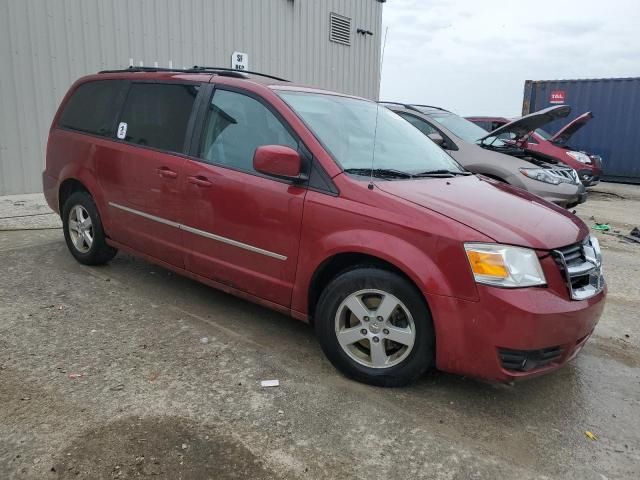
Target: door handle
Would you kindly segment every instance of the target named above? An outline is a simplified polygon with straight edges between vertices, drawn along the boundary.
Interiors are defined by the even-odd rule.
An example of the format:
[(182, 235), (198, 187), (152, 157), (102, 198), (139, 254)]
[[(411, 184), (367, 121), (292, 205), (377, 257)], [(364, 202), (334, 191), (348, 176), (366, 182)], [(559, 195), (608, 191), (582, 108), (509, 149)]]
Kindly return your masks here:
[(166, 178), (170, 178), (174, 179), (178, 176), (177, 172), (173, 171), (166, 167), (161, 167), (156, 169), (157, 174), (162, 177)]
[(199, 175), (197, 176), (191, 176), (187, 177), (188, 182), (196, 185), (200, 187), (204, 187), (207, 188), (212, 186), (212, 184), (206, 177)]

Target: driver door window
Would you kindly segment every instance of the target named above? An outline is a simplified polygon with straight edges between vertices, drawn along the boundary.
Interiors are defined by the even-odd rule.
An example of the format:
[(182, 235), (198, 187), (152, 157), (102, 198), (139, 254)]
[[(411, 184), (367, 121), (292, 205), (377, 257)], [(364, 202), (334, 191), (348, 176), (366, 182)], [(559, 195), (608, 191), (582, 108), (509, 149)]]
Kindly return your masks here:
[(406, 120), (414, 126), (424, 134), (427, 135), (435, 133), (439, 134), (438, 130), (436, 129), (425, 121), (418, 118), (410, 114), (398, 113), (402, 118)]
[(426, 136), (431, 134), (435, 134), (439, 135), (443, 138), (444, 142), (440, 147), (446, 150), (457, 150), (458, 148), (451, 140), (440, 131), (426, 121), (413, 115), (404, 113), (395, 112), (404, 119), (410, 123)]
[(297, 150), (298, 146), (295, 139), (269, 109), (257, 100), (246, 95), (226, 90), (216, 90), (209, 106), (200, 156), (207, 163), (253, 172), (253, 158), (255, 151), (259, 146), (268, 145), (285, 145)]

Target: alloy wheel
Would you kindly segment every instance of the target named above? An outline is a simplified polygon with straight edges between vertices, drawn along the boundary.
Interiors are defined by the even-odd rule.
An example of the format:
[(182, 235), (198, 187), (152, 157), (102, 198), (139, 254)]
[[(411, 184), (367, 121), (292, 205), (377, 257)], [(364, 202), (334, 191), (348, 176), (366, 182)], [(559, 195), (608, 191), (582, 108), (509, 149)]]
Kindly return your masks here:
[(344, 352), (353, 360), (365, 366), (372, 368), (389, 368), (402, 362), (412, 351), (416, 337), (414, 321), (407, 307), (396, 297), (388, 292), (373, 289), (359, 290), (345, 298), (338, 308), (335, 317), (335, 331), (337, 339)]
[(68, 225), (69, 233), (74, 247), (81, 253), (88, 253), (93, 243), (94, 235), (91, 218), (87, 210), (82, 205), (76, 205), (69, 211)]

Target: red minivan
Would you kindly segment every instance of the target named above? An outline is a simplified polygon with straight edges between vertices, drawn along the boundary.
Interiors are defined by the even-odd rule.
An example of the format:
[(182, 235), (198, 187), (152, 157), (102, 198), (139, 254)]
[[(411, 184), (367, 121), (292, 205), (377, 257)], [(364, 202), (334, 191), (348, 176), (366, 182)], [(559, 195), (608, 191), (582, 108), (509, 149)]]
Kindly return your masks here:
[(297, 85), (269, 76), (210, 67), (184, 70), (141, 68), (104, 72), (77, 80), (64, 99), (50, 129), (43, 183), (48, 204), (61, 215), (67, 247), (80, 264), (94, 265), (108, 262), (120, 249), (222, 290), (311, 323), (329, 360), (348, 377), (384, 387), (407, 384), (431, 367), (493, 381), (509, 381), (552, 371), (576, 356), (593, 331), (603, 309), (606, 290), (598, 242), (576, 216), (525, 191), (465, 171), (447, 153), (396, 114), (365, 99)]

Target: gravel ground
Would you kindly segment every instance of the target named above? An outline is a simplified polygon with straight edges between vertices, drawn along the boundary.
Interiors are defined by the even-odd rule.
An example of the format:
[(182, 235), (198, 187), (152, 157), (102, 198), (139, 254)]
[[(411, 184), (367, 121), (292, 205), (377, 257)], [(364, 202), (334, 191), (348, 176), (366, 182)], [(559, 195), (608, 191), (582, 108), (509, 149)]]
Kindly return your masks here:
[[(623, 242), (617, 236), (598, 233), (603, 246), (610, 292), (603, 318), (580, 356), (558, 372), (511, 386), (495, 386), (433, 371), (407, 389), (381, 389), (358, 384), (344, 378), (325, 360), (309, 326), (206, 287), (122, 253), (108, 267), (82, 267), (68, 254), (55, 216), (41, 215), (0, 220), (0, 479), (103, 478), (229, 479), (234, 478), (436, 478), (440, 479), (499, 478), (640, 479), (640, 245)], [(624, 234), (640, 223), (640, 188), (605, 184), (592, 189), (590, 200), (576, 211), (587, 223), (606, 222)], [(38, 197), (0, 197), (0, 217), (47, 213)], [(280, 379), (280, 387), (263, 388), (260, 380)], [(587, 439), (585, 431), (593, 432), (598, 440)]]

